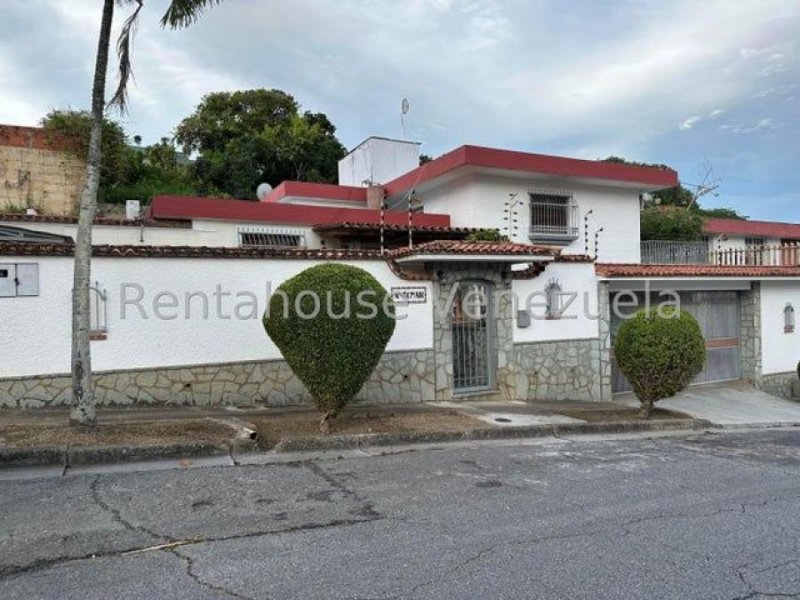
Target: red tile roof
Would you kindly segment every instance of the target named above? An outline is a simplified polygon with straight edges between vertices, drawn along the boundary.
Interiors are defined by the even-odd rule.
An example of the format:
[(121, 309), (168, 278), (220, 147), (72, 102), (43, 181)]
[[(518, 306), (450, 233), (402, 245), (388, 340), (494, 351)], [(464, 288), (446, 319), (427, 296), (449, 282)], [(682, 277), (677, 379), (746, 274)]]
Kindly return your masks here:
[[(179, 219), (184, 220), (203, 219), (246, 222), (259, 222), (304, 225), (308, 226), (343, 222), (380, 223), (380, 211), (361, 208), (346, 208), (262, 202), (241, 200), (203, 198), (183, 196), (155, 196), (148, 208), (147, 216), (154, 219)], [(419, 226), (450, 227), (450, 215), (427, 213), (423, 213), (413, 217)], [(386, 223), (401, 225), (407, 222), (407, 212), (386, 211)]]
[(736, 266), (714, 265), (656, 265), (599, 263), (595, 265), (597, 274), (602, 277), (617, 278), (661, 278), (700, 277), (704, 278), (725, 277), (748, 278), (791, 277), (800, 277), (800, 267), (786, 266)]
[(732, 219), (721, 219), (713, 218), (707, 220), (704, 228), (706, 233), (736, 235), (751, 237), (761, 237), (776, 238), (800, 240), (800, 224)]
[(611, 181), (640, 184), (642, 188), (652, 190), (674, 187), (678, 184), (678, 175), (674, 170), (592, 160), (588, 160), (464, 145), (385, 184), (385, 189), (388, 196), (399, 194), (461, 167), (481, 167), (501, 170)]
[[(175, 220), (158, 220), (160, 221), (149, 220), (141, 221), (99, 216), (95, 218), (95, 225), (125, 226), (132, 227), (141, 227), (143, 224), (145, 227), (178, 228), (184, 229), (191, 228), (191, 224), (185, 221)], [(76, 217), (47, 215), (4, 214), (0, 213), (0, 222), (18, 222), (41, 223), (77, 224), (78, 220)]]
[(440, 254), (446, 255), (529, 256), (544, 256), (555, 257), (560, 254), (560, 250), (552, 247), (506, 242), (493, 242), (481, 241), (475, 242), (442, 240), (429, 242), (409, 247), (400, 248), (390, 251), (389, 255), (393, 258), (397, 258), (414, 255)]

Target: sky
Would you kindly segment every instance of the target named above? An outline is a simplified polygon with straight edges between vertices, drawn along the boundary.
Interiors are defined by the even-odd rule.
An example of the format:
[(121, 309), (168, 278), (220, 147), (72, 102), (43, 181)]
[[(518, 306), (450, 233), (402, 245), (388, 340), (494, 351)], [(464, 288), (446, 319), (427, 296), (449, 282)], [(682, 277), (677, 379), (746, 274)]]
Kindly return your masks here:
[[(751, 218), (800, 222), (800, 0), (225, 0), (189, 29), (170, 32), (158, 25), (167, 0), (145, 0), (134, 50), (135, 81), (130, 91), (130, 111), (122, 120), (130, 135), (139, 134), (147, 145), (169, 135), (208, 92), (262, 87), (282, 89), (294, 95), (305, 110), (327, 113), (348, 149), (372, 134), (420, 140), (423, 152), (434, 157), (465, 143), (591, 159), (617, 155), (631, 160), (669, 164), (687, 185), (699, 183), (711, 166), (718, 195), (705, 197), (703, 205), (733, 207)], [(50, 109), (88, 107), (102, 2), (98, 0), (3, 0), (0, 28), (0, 123), (35, 125)], [(411, 108), (402, 125), (400, 105), (405, 96)], [(122, 7), (115, 16), (117, 30), (128, 10)], [(113, 89), (115, 73), (109, 69), (109, 90)]]

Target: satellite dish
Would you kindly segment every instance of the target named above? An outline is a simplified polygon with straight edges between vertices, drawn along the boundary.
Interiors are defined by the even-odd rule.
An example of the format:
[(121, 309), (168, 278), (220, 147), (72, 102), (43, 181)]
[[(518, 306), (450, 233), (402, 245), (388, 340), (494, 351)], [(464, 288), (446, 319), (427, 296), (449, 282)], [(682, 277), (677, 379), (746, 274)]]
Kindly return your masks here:
[(271, 185), (267, 183), (262, 183), (258, 185), (256, 192), (257, 196), (260, 201), (264, 201), (268, 195), (272, 192), (273, 189)]
[(404, 115), (408, 114), (410, 107), (410, 103), (408, 99), (404, 97), (401, 103), (401, 111), (403, 115)]

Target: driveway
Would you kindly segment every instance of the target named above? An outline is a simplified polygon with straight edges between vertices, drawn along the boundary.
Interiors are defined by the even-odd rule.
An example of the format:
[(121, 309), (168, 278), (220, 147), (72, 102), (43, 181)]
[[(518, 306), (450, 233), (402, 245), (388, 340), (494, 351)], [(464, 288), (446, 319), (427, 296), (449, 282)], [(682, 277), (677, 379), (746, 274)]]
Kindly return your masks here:
[[(707, 420), (715, 424), (728, 427), (738, 427), (750, 425), (763, 426), (779, 426), (800, 425), (800, 402), (782, 399), (757, 390), (751, 385), (741, 381), (718, 384), (707, 384), (693, 386), (674, 397), (662, 400), (657, 403), (658, 407), (682, 412), (695, 418)], [(614, 396), (614, 400), (629, 406), (638, 406), (639, 402), (631, 392)]]

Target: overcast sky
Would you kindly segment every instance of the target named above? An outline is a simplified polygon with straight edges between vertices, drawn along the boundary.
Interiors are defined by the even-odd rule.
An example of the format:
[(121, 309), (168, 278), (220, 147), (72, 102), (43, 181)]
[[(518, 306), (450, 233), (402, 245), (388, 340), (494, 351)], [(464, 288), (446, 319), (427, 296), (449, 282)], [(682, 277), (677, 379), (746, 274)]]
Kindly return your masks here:
[[(669, 163), (688, 184), (696, 182), (707, 160), (720, 178), (719, 196), (705, 204), (734, 207), (755, 218), (800, 222), (800, 0), (300, 0), (226, 0), (190, 29), (174, 32), (157, 26), (166, 0), (146, 0), (135, 48), (135, 82), (125, 126), (149, 144), (168, 134), (207, 92), (271, 86), (292, 93), (305, 109), (328, 113), (345, 145), (350, 148), (369, 135), (401, 136), (400, 103), (406, 96), (412, 105), (406, 120), (407, 136), (423, 142), (423, 151), (434, 156), (466, 143), (595, 159), (614, 154), (634, 160)], [(36, 124), (50, 108), (87, 108), (102, 0), (3, 0), (0, 28), (0, 123)], [(127, 11), (119, 10), (117, 26)]]

